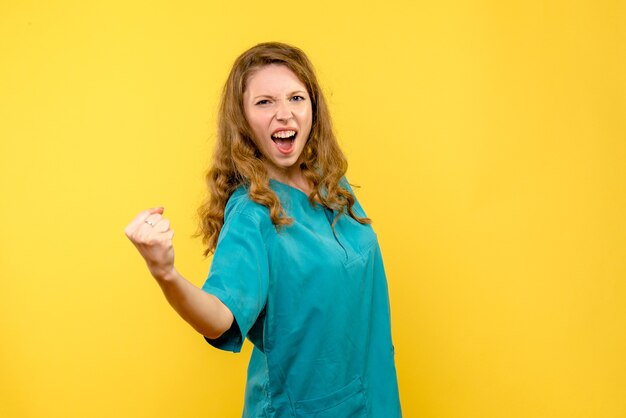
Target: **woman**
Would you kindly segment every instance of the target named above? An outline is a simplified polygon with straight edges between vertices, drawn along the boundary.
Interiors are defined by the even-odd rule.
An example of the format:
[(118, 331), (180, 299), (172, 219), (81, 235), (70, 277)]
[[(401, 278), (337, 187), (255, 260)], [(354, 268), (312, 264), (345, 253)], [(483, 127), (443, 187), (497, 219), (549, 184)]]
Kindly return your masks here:
[(344, 177), (348, 165), (334, 138), (327, 106), (310, 62), (302, 51), (286, 44), (264, 43), (251, 48), (236, 59), (224, 89), (219, 116), (218, 139), (213, 165), (206, 176), (211, 198), (200, 208), (200, 232), (207, 246), (205, 254), (214, 253), (209, 276), (201, 290), (189, 282), (174, 269), (173, 233), (161, 207), (142, 212), (127, 226), (126, 235), (135, 244), (173, 308), (215, 347), (239, 353), (246, 336), (253, 344), (245, 396), (243, 417), (401, 417), (391, 335), (387, 286), (379, 245), (368, 220)]

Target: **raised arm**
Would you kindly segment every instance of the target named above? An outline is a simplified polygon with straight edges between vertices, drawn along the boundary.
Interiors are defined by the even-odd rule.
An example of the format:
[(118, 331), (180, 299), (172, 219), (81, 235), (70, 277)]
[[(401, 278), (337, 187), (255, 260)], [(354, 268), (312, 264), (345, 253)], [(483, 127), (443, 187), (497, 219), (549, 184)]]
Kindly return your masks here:
[(208, 338), (213, 339), (217, 338), (230, 328), (234, 319), (230, 310), (216, 297), (198, 288), (178, 273), (174, 266), (174, 252), (172, 241), (174, 233), (170, 228), (169, 220), (163, 218), (163, 208), (154, 208), (143, 211), (136, 216), (125, 229), (125, 234), (135, 246), (144, 259), (151, 273), (161, 288), (167, 300), (177, 313), (197, 331)]

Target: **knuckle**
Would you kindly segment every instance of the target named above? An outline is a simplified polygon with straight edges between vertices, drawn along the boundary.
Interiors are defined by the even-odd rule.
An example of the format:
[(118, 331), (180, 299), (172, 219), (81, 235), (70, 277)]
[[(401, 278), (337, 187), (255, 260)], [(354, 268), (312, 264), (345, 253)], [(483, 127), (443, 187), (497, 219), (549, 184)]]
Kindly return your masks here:
[(134, 238), (133, 241), (140, 244), (145, 244), (147, 240), (147, 237), (143, 234), (138, 232), (134, 234)]

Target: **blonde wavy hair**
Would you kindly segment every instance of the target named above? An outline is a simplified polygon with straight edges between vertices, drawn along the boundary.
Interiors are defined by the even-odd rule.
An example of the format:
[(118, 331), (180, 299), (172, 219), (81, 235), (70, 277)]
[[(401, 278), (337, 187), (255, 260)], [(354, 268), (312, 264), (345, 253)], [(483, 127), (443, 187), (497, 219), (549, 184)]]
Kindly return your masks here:
[(293, 46), (281, 43), (272, 42), (259, 44), (246, 51), (236, 59), (223, 90), (218, 117), (217, 140), (212, 165), (205, 176), (209, 195), (198, 210), (200, 220), (197, 236), (201, 236), (206, 247), (205, 257), (214, 252), (221, 229), (224, 223), (224, 214), (227, 201), (237, 187), (243, 184), (247, 186), (250, 199), (268, 208), (272, 223), (279, 228), (293, 223), (282, 207), (278, 197), (269, 186), (269, 176), (260, 151), (255, 142), (253, 132), (244, 114), (243, 97), (249, 77), (257, 70), (267, 65), (276, 64), (287, 66), (306, 87), (312, 103), (312, 126), (309, 138), (298, 162), (304, 177), (312, 187), (308, 199), (312, 206), (317, 202), (327, 208), (337, 211), (333, 226), (340, 215), (346, 213), (361, 224), (371, 224), (370, 218), (356, 216), (352, 209), (356, 199), (340, 182), (347, 170), (347, 161), (339, 147), (334, 134), (327, 104), (317, 80), (313, 67), (304, 52)]

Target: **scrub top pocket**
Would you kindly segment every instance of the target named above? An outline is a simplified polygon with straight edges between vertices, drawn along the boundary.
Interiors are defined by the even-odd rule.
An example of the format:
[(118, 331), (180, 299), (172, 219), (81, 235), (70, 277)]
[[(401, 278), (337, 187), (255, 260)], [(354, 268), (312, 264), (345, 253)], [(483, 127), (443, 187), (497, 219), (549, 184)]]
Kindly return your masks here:
[(299, 401), (295, 403), (296, 417), (309, 418), (328, 418), (357, 417), (355, 418), (367, 417), (367, 407), (366, 398), (361, 379), (356, 378), (346, 386), (328, 395), (313, 399)]

